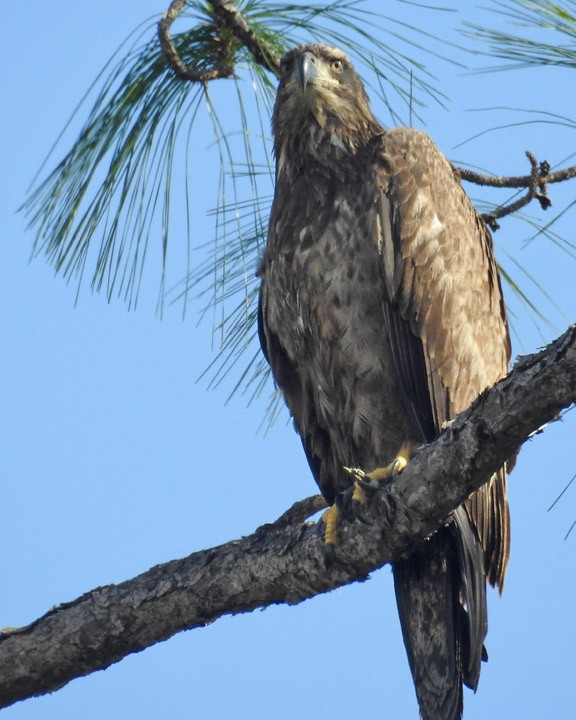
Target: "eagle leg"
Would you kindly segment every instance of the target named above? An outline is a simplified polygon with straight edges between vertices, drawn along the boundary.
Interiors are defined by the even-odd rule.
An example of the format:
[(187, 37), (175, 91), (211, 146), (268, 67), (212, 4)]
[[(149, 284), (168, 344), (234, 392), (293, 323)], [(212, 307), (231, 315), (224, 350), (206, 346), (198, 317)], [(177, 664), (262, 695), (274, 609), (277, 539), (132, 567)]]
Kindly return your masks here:
[(324, 549), (326, 565), (330, 566), (333, 562), (335, 558), (335, 547), (338, 543), (338, 527), (343, 519), (351, 522), (358, 519), (362, 520), (353, 510), (352, 496), (356, 486), (351, 486), (349, 489), (336, 496), (334, 503), (324, 511), (321, 517), (319, 525), (319, 529), (324, 541)]
[(323, 512), (321, 518), (321, 525), (323, 533), (324, 545), (324, 551), (325, 561), (327, 566), (331, 565), (335, 556), (335, 547), (338, 541), (338, 537), (337, 528), (341, 521), (343, 514), (339, 504), (335, 503)]

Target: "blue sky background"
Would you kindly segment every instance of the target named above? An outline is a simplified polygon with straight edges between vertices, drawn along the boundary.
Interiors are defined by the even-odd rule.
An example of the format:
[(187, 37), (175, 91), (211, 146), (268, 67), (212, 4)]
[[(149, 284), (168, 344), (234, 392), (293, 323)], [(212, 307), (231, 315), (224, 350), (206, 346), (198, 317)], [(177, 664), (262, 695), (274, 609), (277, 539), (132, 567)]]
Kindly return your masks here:
[[(6, 5), (0, 30), (2, 77), (0, 208), (3, 241), (0, 245), (0, 321), (4, 337), (0, 363), (1, 392), (0, 435), (0, 627), (26, 624), (54, 605), (102, 584), (124, 581), (154, 565), (252, 532), (258, 525), (274, 519), (294, 501), (316, 492), (297, 438), (284, 414), (266, 434), (259, 430), (268, 398), (248, 406), (241, 396), (224, 404), (234, 381), (212, 392), (198, 378), (215, 354), (209, 318), (197, 325), (199, 307), (190, 306), (183, 321), (181, 307), (167, 307), (161, 319), (155, 315), (157, 285), (152, 273), (145, 282), (140, 305), (135, 312), (83, 289), (77, 301), (75, 284), (66, 285), (41, 258), (29, 263), (33, 238), (18, 209), (37, 170), (80, 98), (113, 51), (138, 23), (166, 9), (155, 0), (127, 3), (103, 1), (90, 6), (63, 0), (57, 3), (36, 3), (24, 17), (20, 5)], [(389, 567), (362, 584), (344, 588), (294, 607), (274, 607), (245, 616), (225, 618), (205, 629), (187, 632), (44, 697), (20, 703), (3, 712), (6, 720), (55, 720), (69, 717), (149, 720), (157, 717), (346, 718), (357, 716), (415, 718), (418, 713), (398, 624)], [(576, 533), (562, 540), (576, 516), (576, 485), (550, 513), (547, 509), (574, 474), (575, 414), (571, 413), (525, 446), (509, 483), (513, 526), (512, 557), (504, 597), (490, 593), (489, 663), (484, 665), (478, 694), (465, 697), (465, 718), (572, 718), (576, 701), (576, 573), (574, 561)], [(576, 129), (532, 122), (462, 142), (487, 129), (536, 118), (490, 107), (540, 109), (576, 118), (576, 74), (556, 68), (478, 75), (429, 57), (426, 61), (450, 99), (447, 110), (430, 104), (417, 126), (426, 128), (449, 157), (503, 174), (526, 173), (525, 148), (556, 165), (575, 149)], [(515, 274), (553, 324), (537, 326), (509, 292), (516, 355), (532, 352), (575, 320), (575, 260), (544, 237), (525, 242), (533, 234), (525, 223), (504, 220), (496, 238), (500, 260)], [(217, 182), (214, 149), (203, 118), (193, 151), (201, 171), (193, 168), (191, 184), (199, 200), (193, 214), (194, 246), (211, 240)], [(438, 13), (402, 3), (389, 3), (389, 12), (454, 42), (473, 45), (457, 33), (463, 19), (489, 26), (500, 22), (494, 13), (469, 3), (457, 13)], [(507, 256), (521, 263), (550, 293), (558, 309), (534, 290)], [(549, 189), (558, 209), (576, 196), (576, 183)], [(495, 63), (486, 56), (457, 55), (474, 70)], [(574, 212), (555, 228), (574, 243)], [(83, 113), (62, 144), (60, 153), (72, 144)], [(173, 232), (186, 233), (183, 206), (180, 226), (175, 206)], [(374, 112), (385, 120), (385, 110), (374, 101)], [(474, 187), (472, 197), (486, 197)], [(535, 206), (528, 213), (542, 217)]]

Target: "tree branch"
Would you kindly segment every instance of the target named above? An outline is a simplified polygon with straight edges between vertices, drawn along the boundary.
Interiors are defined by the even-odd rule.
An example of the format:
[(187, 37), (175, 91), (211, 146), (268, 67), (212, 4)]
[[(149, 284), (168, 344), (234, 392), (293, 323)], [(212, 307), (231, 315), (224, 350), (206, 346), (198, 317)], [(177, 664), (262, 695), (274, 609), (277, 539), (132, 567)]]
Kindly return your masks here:
[(504, 205), (493, 211), (482, 215), (485, 221), (492, 230), (499, 229), (498, 219), (515, 212), (535, 199), (539, 200), (542, 210), (548, 209), (552, 203), (547, 194), (547, 186), (552, 183), (561, 182), (576, 177), (576, 165), (553, 173), (550, 172), (550, 164), (546, 161), (538, 163), (533, 153), (525, 151), (531, 165), (531, 173), (527, 176), (489, 176), (467, 169), (457, 168), (462, 179), (480, 185), (501, 188), (527, 188), (527, 192), (524, 196), (508, 205)]
[(170, 34), (172, 24), (185, 8), (187, 0), (173, 0), (158, 26), (158, 35), (160, 44), (168, 64), (181, 79), (204, 83), (213, 80), (231, 77), (234, 72), (234, 58), (230, 48), (219, 48), (218, 30), (225, 27), (232, 32), (239, 45), (244, 45), (251, 53), (255, 61), (277, 76), (279, 75), (279, 57), (271, 46), (261, 40), (233, 3), (226, 0), (211, 0), (210, 13), (215, 22), (214, 33), (214, 65), (208, 70), (200, 70), (184, 63), (175, 47)]
[(274, 523), (262, 526), (251, 536), (157, 566), (130, 581), (97, 588), (71, 602), (59, 605), (26, 627), (7, 630), (0, 637), (0, 708), (28, 697), (54, 691), (72, 679), (109, 666), (129, 654), (166, 639), (180, 631), (207, 625), (224, 615), (246, 612), (275, 603), (293, 604), (348, 583), (364, 579), (373, 570), (404, 555), (433, 532), (457, 506), (482, 485), (538, 428), (556, 418), (562, 409), (576, 401), (576, 326), (572, 326), (565, 334), (541, 352), (522, 359), (511, 374), (481, 396), (468, 411), (462, 413), (437, 441), (418, 450), (405, 470), (395, 480), (376, 492), (365, 512), (366, 523), (342, 523), (335, 564), (326, 569), (322, 541), (314, 523), (301, 523), (306, 514), (317, 507), (317, 500), (307, 500), (292, 515), (285, 513)]
[(168, 64), (180, 78), (191, 81), (205, 83), (212, 80), (230, 77), (234, 71), (231, 58), (224, 56), (214, 60), (214, 66), (208, 70), (200, 70), (184, 63), (175, 47), (170, 34), (170, 29), (173, 23), (183, 10), (186, 4), (186, 0), (173, 0), (168, 9), (164, 14), (158, 25), (158, 36), (161, 47)]
[(262, 41), (242, 15), (236, 6), (227, 0), (212, 0), (214, 17), (224, 26), (231, 30), (235, 36), (251, 53), (255, 61), (271, 72), (279, 78), (280, 60), (277, 53), (269, 44)]

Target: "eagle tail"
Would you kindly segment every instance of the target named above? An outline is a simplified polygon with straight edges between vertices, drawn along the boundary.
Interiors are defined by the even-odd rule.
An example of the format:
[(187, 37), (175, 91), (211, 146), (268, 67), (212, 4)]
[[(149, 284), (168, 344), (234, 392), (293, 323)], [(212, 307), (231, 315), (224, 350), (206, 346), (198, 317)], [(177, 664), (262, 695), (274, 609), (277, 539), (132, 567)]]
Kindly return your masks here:
[(487, 627), (487, 620), (484, 573), (479, 544), (465, 514), (457, 512), (454, 522), (439, 531), (405, 561), (398, 562), (393, 565), (396, 595), (402, 631), (420, 710), (422, 720), (456, 720), (462, 717), (463, 703), (463, 683), (475, 690), (478, 682), (481, 660), (486, 658), (483, 642)]

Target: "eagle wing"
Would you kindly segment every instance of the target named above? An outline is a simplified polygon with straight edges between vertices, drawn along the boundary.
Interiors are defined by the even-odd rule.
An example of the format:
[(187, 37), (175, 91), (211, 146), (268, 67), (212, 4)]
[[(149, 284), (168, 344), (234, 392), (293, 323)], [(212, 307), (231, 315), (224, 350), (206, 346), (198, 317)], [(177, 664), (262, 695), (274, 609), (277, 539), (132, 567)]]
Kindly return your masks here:
[[(379, 242), (385, 282), (384, 313), (397, 371), (412, 415), (425, 443), (433, 440), (446, 422), (468, 407), (477, 396), (506, 374), (510, 357), (510, 343), (504, 303), (491, 235), (461, 186), (455, 170), (425, 133), (406, 128), (397, 128), (383, 134), (378, 174), (380, 222)], [(506, 498), (505, 473), (504, 468), (466, 503), (466, 510), (484, 548), (487, 577), (492, 584), (502, 587), (509, 550), (509, 519)]]
[[(490, 233), (462, 189), (454, 169), (426, 134), (402, 127), (383, 134), (377, 173), (379, 220), (378, 240), (384, 279), (384, 312), (386, 328), (400, 383), (411, 416), (423, 442), (432, 442), (445, 424), (506, 373), (511, 351), (504, 304)], [(504, 468), (453, 514), (451, 527), (440, 531), (422, 551), (394, 567), (396, 591), (403, 632), (422, 708), (439, 688), (446, 688), (440, 703), (461, 709), (460, 681), (450, 676), (451, 668), (462, 667), (464, 683), (476, 688), (487, 625), (484, 578), (502, 588), (509, 550), (509, 521)], [(456, 663), (443, 657), (435, 678), (430, 659), (435, 642), (440, 656), (443, 647), (454, 647), (461, 657)], [(438, 628), (438, 635), (419, 635), (421, 629)], [(415, 617), (428, 615), (429, 622), (413, 623)], [(439, 703), (437, 695), (430, 704)]]

